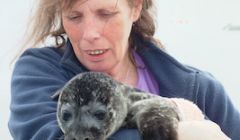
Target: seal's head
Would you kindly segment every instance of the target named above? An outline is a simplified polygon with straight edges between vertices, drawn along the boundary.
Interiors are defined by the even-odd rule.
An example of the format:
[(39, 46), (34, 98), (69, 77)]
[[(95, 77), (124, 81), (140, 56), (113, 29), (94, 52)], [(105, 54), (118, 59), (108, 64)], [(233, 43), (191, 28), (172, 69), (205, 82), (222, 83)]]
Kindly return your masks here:
[(58, 103), (57, 116), (58, 122), (65, 136), (65, 139), (76, 140), (101, 140), (105, 139), (115, 131), (119, 128), (127, 113), (127, 108), (125, 113), (122, 109), (127, 107), (126, 103), (122, 102), (122, 95), (118, 93), (121, 92), (121, 88), (119, 87), (119, 83), (112, 79), (108, 76), (104, 74), (95, 72), (87, 72), (78, 75), (71, 79), (59, 92), (59, 98)]

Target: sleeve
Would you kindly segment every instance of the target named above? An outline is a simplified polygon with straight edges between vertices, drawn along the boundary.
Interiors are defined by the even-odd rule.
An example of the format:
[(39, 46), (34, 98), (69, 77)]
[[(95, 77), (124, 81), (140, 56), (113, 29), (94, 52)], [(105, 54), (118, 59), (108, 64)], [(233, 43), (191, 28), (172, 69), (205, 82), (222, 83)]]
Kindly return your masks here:
[(223, 132), (227, 135), (233, 140), (240, 140), (240, 134), (239, 136), (240, 128), (240, 115), (239, 111), (235, 108), (232, 102), (225, 91), (222, 85), (215, 79), (210, 75), (206, 74), (199, 73), (197, 76), (197, 85), (195, 89), (197, 93), (197, 103), (199, 107), (203, 110), (208, 118), (218, 124), (221, 128)]
[(66, 82), (66, 78), (57, 65), (53, 64), (54, 61), (58, 62), (55, 60), (48, 61), (50, 58), (40, 56), (35, 56), (38, 52), (26, 51), (19, 59), (16, 63), (12, 74), (11, 91), (10, 118), (8, 123), (10, 132), (14, 140), (47, 140), (60, 139), (62, 135), (61, 131), (57, 124), (56, 117), (56, 112), (57, 102), (51, 99), (51, 95), (53, 95), (55, 91), (62, 87)]
[(141, 137), (139, 131), (136, 129), (121, 129), (119, 130), (108, 139), (109, 140), (141, 140)]

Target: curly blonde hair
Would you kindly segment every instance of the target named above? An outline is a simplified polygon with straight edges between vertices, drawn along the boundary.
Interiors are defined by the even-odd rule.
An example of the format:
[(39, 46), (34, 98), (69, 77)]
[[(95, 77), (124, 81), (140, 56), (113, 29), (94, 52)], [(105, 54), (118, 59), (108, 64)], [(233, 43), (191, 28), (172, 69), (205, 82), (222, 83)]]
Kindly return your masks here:
[[(36, 47), (39, 43), (41, 43), (45, 42), (48, 37), (54, 37), (56, 46), (62, 46), (66, 43), (65, 32), (65, 31), (62, 24), (61, 14), (63, 10), (66, 10), (72, 7), (73, 5), (77, 0), (38, 0), (38, 4), (37, 5), (36, 10), (32, 16), (29, 23), (28, 31), (26, 34), (26, 40), (25, 45), (30, 43), (32, 47)], [(155, 32), (155, 22), (151, 13), (151, 10), (153, 6), (153, 0), (143, 0), (143, 7), (142, 9), (140, 18), (135, 22), (131, 32), (129, 40), (130, 40), (130, 45), (133, 38), (134, 40), (135, 35), (139, 36), (145, 39), (151, 40), (160, 44), (160, 42), (156, 41), (153, 37), (153, 36)], [(129, 4), (130, 7), (133, 7), (136, 0), (127, 0)]]

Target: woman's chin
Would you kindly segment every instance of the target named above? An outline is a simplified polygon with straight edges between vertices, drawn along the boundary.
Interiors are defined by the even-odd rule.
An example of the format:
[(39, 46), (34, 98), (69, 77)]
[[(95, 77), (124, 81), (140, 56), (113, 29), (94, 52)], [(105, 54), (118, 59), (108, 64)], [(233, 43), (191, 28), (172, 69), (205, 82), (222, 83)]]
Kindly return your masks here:
[(99, 72), (100, 72), (106, 73), (110, 70), (106, 68), (108, 67), (102, 64), (96, 64), (96, 65), (88, 67), (88, 68), (90, 71)]

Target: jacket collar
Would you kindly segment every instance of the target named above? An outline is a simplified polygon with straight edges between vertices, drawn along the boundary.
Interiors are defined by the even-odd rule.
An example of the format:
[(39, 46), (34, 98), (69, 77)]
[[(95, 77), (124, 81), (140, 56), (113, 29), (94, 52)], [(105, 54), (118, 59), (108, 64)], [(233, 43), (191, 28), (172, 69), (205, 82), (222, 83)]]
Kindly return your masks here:
[(185, 95), (193, 92), (193, 91), (195, 79), (195, 75), (196, 71), (180, 63), (175, 59), (168, 54), (165, 50), (160, 49), (157, 45), (150, 41), (138, 40), (137, 43), (136, 51), (140, 56), (149, 70), (150, 71), (151, 71), (156, 80), (159, 85), (160, 93), (161, 96), (174, 97), (181, 97), (185, 96), (187, 97), (190, 95)]
[(76, 75), (77, 74), (88, 70), (78, 61), (78, 60), (75, 54), (74, 53), (72, 46), (72, 45), (69, 39), (68, 39), (64, 49), (63, 57), (61, 58), (61, 62), (60, 62), (62, 66), (63, 67), (69, 71), (70, 71), (74, 74)]
[[(137, 43), (135, 50), (139, 55), (142, 59), (146, 66), (152, 73), (158, 83), (160, 91), (160, 95), (162, 96), (173, 97), (178, 97), (186, 96), (182, 94), (186, 94), (193, 91), (195, 79), (195, 71), (184, 65), (183, 65), (176, 60), (164, 51), (162, 50), (155, 44), (149, 41), (138, 40)], [(62, 67), (73, 73), (73, 76), (79, 73), (86, 71), (88, 71), (78, 60), (75, 55), (71, 44), (69, 40), (68, 39), (66, 46), (63, 56), (61, 60)]]

